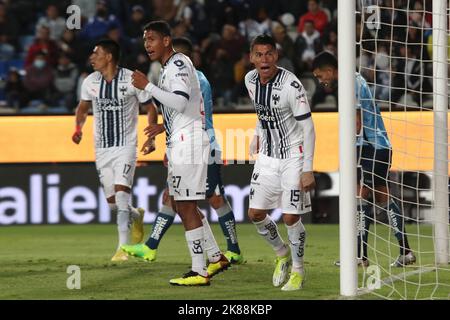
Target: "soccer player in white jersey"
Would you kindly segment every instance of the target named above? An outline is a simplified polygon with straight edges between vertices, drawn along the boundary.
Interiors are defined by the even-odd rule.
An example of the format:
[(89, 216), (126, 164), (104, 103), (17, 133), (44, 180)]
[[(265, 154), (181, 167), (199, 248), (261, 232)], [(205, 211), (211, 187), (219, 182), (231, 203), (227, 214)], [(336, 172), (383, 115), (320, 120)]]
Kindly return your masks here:
[(170, 284), (175, 285), (190, 286), (209, 285), (210, 281), (207, 272), (204, 254), (205, 238), (209, 231), (203, 225), (200, 217), (197, 212), (197, 200), (205, 200), (207, 171), (209, 148), (209, 139), (205, 129), (205, 120), (203, 102), (199, 81), (196, 71), (190, 59), (184, 55), (173, 50), (170, 27), (165, 21), (152, 21), (144, 27), (144, 45), (149, 57), (153, 61), (159, 61), (162, 65), (158, 87), (149, 82), (145, 75), (137, 71), (133, 75), (133, 84), (140, 89), (144, 89), (152, 95), (157, 106), (161, 108), (165, 126), (168, 163), (168, 178), (169, 194), (174, 197), (177, 209), (186, 231), (185, 235), (192, 260), (192, 269), (181, 278), (170, 279)]
[[(132, 71), (122, 68), (118, 65), (120, 57), (120, 46), (112, 40), (101, 40), (96, 45), (90, 57), (90, 61), (95, 71), (88, 76), (83, 82), (81, 90), (81, 99), (76, 110), (76, 130), (72, 137), (74, 143), (79, 144), (82, 138), (82, 129), (90, 109), (92, 107), (94, 118), (94, 129), (96, 166), (105, 195), (111, 211), (117, 213), (117, 219), (119, 242), (117, 250), (111, 261), (123, 261), (128, 259), (128, 255), (121, 250), (119, 246), (130, 243), (130, 228), (131, 232), (131, 243), (140, 243), (143, 238), (143, 222), (144, 210), (131, 207), (130, 202), (130, 194), (136, 165), (137, 127), (140, 102), (148, 107), (148, 123), (155, 123), (157, 119), (157, 113), (151, 100), (151, 95), (147, 92), (136, 89), (131, 83)], [(154, 150), (153, 141), (148, 141), (142, 151), (146, 154)]]
[[(251, 153), (259, 153), (251, 179), (249, 218), (255, 225), (259, 234), (267, 241), (276, 253), (276, 264), (273, 276), (273, 285), (277, 287), (285, 283), (291, 263), (292, 265), (289, 279), (280, 290), (287, 291), (302, 289), (305, 275), (303, 261), (306, 232), (301, 220), (301, 214), (311, 211), (311, 205), (309, 191), (314, 188), (313, 161), (315, 138), (315, 132), (310, 109), (303, 86), (294, 74), (276, 65), (278, 56), (274, 39), (267, 35), (259, 35), (251, 42), (250, 60), (256, 67), (246, 75), (245, 82), (249, 95), (254, 105), (258, 118), (256, 134), (252, 142)], [(287, 228), (289, 245), (282, 240), (276, 224), (268, 214), (269, 210), (282, 206), (282, 218)]]

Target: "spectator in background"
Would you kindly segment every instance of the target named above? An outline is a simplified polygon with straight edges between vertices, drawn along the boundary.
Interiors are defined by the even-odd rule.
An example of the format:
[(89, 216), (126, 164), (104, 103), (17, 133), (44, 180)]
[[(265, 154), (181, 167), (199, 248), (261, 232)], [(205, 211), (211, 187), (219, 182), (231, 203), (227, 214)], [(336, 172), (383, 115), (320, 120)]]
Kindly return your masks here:
[(70, 60), (76, 64), (81, 67), (84, 62), (84, 57), (82, 49), (83, 47), (80, 41), (76, 36), (75, 32), (72, 30), (66, 29), (63, 34), (59, 42), (58, 41), (60, 53), (61, 52), (69, 56)]
[(56, 90), (55, 95), (55, 100), (61, 103), (65, 106), (68, 111), (73, 111), (76, 105), (76, 101), (75, 90), (77, 86), (78, 70), (75, 64), (71, 60), (69, 55), (63, 53), (59, 55), (58, 64), (54, 73), (54, 86)]
[(263, 32), (260, 25), (257, 21), (253, 19), (249, 10), (247, 9), (245, 13), (245, 19), (239, 22), (238, 26), (240, 34), (249, 42), (250, 42), (257, 36), (263, 33)]
[(233, 89), (231, 98), (232, 102), (238, 104), (239, 102), (239, 98), (248, 97), (247, 90), (245, 84), (245, 76), (248, 72), (252, 70), (252, 65), (250, 61), (249, 51), (247, 51), (242, 53), (241, 59), (234, 64), (234, 80), (235, 84)]
[(65, 19), (60, 16), (57, 6), (52, 4), (48, 6), (46, 12), (46, 16), (40, 18), (37, 23), (36, 30), (40, 29), (43, 26), (47, 26), (50, 31), (50, 39), (57, 41), (60, 39), (63, 33), (66, 28), (66, 24)]
[(24, 86), (18, 70), (14, 68), (9, 70), (5, 86), (5, 90), (7, 105), (9, 107), (15, 108), (17, 111), (25, 106), (26, 98)]
[(174, 0), (154, 0), (152, 1), (153, 5), (153, 8), (152, 15), (150, 20), (164, 20), (170, 24), (173, 27), (176, 23), (175, 19), (176, 17), (177, 11), (178, 9), (174, 2)]
[(41, 26), (37, 31), (36, 37), (34, 43), (30, 47), (27, 54), (25, 61), (25, 67), (29, 67), (35, 60), (36, 55), (40, 52), (44, 52), (46, 59), (48, 65), (52, 66), (56, 66), (57, 62), (58, 46), (56, 42), (50, 39), (50, 29), (46, 26)]
[[(237, 28), (235, 26), (228, 24), (223, 26), (222, 34), (222, 38), (219, 40), (217, 49), (216, 50), (220, 49), (224, 50), (226, 54), (226, 58), (233, 64), (241, 58), (242, 51), (243, 51), (246, 44), (245, 39), (237, 32)], [(214, 53), (214, 58), (217, 60), (218, 55)], [(220, 56), (224, 56), (221, 53)]]
[(281, 46), (284, 57), (288, 59), (292, 62), (294, 60), (295, 52), (294, 43), (292, 39), (287, 35), (285, 25), (284, 27), (281, 23), (275, 22), (274, 21), (272, 28), (272, 35), (276, 43), (280, 45)]
[(110, 28), (107, 33), (107, 38), (108, 38), (118, 43), (122, 50), (122, 58), (126, 57), (133, 51), (133, 47), (129, 39), (124, 36), (123, 35), (118, 25), (111, 25)]
[(42, 103), (41, 107), (44, 108), (51, 104), (51, 98), (54, 92), (53, 88), (53, 84), (54, 76), (52, 67), (48, 64), (48, 60), (47, 55), (44, 51), (39, 51), (34, 54), (34, 59), (31, 65), (30, 65), (25, 68), (26, 74), (24, 80), (24, 85), (26, 89), (27, 93), (27, 102), (30, 102), (32, 100), (40, 100)]
[(96, 15), (92, 18), (90, 18), (88, 22), (80, 32), (80, 38), (88, 41), (87, 46), (92, 49), (93, 42), (97, 41), (100, 38), (105, 36), (112, 27), (117, 27), (121, 28), (121, 24), (117, 18), (114, 14), (109, 14), (107, 6), (107, 2), (104, 0), (100, 0), (97, 2), (97, 6)]
[(304, 31), (300, 34), (298, 36), (295, 43), (295, 64), (298, 74), (307, 71), (312, 71), (312, 62), (314, 58), (318, 53), (322, 51), (322, 44), (320, 34), (315, 28), (314, 22), (311, 20), (306, 20), (304, 23)]
[(142, 38), (142, 28), (145, 23), (146, 23), (145, 18), (146, 20), (146, 14), (143, 7), (139, 5), (136, 5), (132, 7), (131, 11), (130, 22), (129, 20), (125, 27), (125, 32), (128, 37), (134, 42), (138, 41), (137, 40)]
[(211, 86), (213, 90), (213, 99), (217, 99), (217, 105), (226, 107), (230, 106), (232, 93), (232, 90), (234, 86), (234, 79), (233, 68), (234, 64), (229, 57), (227, 53), (224, 49), (220, 48), (216, 51), (216, 58), (212, 61), (211, 66), (212, 73), (209, 77), (211, 81)]
[(324, 31), (328, 23), (328, 17), (326, 13), (320, 8), (318, 0), (308, 0), (308, 12), (300, 17), (298, 25), (298, 32), (303, 33), (305, 26), (305, 22), (309, 20), (314, 22), (315, 29), (322, 34)]
[(285, 56), (282, 46), (277, 43), (276, 46), (277, 51), (278, 53), (278, 57), (277, 66), (281, 67), (293, 73), (294, 73), (294, 66), (292, 62), (289, 58)]
[(209, 18), (207, 15), (203, 4), (195, 0), (185, 0), (180, 2), (179, 19), (185, 26), (187, 30), (197, 42), (207, 37), (209, 32)]

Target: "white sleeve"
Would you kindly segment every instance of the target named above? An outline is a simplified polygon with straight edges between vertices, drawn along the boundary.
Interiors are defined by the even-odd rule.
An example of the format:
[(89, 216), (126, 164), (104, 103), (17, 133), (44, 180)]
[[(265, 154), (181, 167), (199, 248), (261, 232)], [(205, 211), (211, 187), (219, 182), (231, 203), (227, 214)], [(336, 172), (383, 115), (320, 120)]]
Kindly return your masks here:
[(81, 88), (81, 100), (86, 101), (92, 101), (93, 99), (92, 95), (89, 92), (89, 81), (90, 77), (88, 75), (83, 81)]
[(148, 104), (152, 102), (152, 95), (148, 92), (144, 90), (142, 90), (135, 88), (136, 90), (136, 94), (138, 101), (142, 104)]
[(190, 91), (190, 77), (193, 70), (192, 66), (187, 66), (183, 60), (177, 59), (170, 63), (167, 75), (168, 79), (167, 80), (170, 85), (171, 92), (165, 91), (150, 83), (146, 86), (145, 91), (149, 92), (151, 95), (166, 107), (173, 109), (182, 114), (187, 105), (190, 97), (189, 95)]
[(289, 101), (293, 115), (300, 125), (301, 129), (303, 132), (303, 171), (306, 172), (313, 171), (313, 163), (315, 144), (315, 132), (313, 120), (312, 120), (310, 107), (307, 98), (305, 90), (298, 79), (294, 78), (290, 83), (289, 94)]

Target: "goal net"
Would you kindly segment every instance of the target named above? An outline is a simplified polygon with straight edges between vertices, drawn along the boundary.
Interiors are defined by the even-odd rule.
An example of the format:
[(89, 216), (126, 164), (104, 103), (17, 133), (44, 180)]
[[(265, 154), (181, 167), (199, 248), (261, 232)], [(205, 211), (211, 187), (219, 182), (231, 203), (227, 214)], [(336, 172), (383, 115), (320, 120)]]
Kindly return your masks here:
[[(374, 130), (381, 134), (384, 130), (376, 120), (374, 126), (362, 120), (363, 133), (357, 138), (372, 146), (375, 152), (360, 149), (357, 164), (363, 172), (358, 182), (368, 191), (368, 196), (357, 195), (357, 224), (359, 256), (369, 262), (359, 261), (366, 266), (358, 268), (358, 294), (370, 294), (389, 299), (450, 299), (449, 236), (448, 201), (449, 197), (448, 128), (448, 62), (446, 53), (448, 49), (448, 1), (424, 0), (356, 0), (356, 69), (366, 81), (371, 92), (373, 100), (381, 111), (383, 121), (392, 149), (391, 166), (383, 189), (384, 169), (388, 165), (381, 151), (385, 146), (382, 141), (368, 137), (367, 132)], [(374, 109), (372, 114), (367, 110), (365, 116), (377, 117)]]

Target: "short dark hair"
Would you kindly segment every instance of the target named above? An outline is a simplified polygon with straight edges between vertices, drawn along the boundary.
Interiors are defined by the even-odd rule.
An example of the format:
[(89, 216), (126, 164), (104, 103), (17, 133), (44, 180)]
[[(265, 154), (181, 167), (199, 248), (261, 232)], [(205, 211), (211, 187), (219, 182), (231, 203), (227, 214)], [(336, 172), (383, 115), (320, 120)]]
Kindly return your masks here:
[(169, 25), (166, 21), (160, 20), (156, 21), (152, 21), (146, 24), (143, 28), (144, 31), (154, 31), (160, 34), (164, 37), (167, 36), (171, 37), (171, 29)]
[(312, 70), (319, 69), (326, 67), (331, 67), (335, 69), (338, 69), (338, 63), (337, 59), (333, 54), (328, 51), (324, 51), (315, 56), (315, 57), (312, 64)]
[(252, 40), (250, 47), (250, 50), (253, 50), (253, 47), (256, 45), (269, 45), (273, 47), (276, 51), (276, 43), (274, 39), (270, 35), (266, 34), (262, 34), (257, 36)]
[(96, 46), (99, 46), (103, 48), (106, 52), (111, 54), (114, 61), (114, 62), (118, 63), (120, 61), (121, 55), (121, 49), (118, 43), (113, 40), (109, 39), (102, 39), (96, 43)]
[(192, 42), (187, 38), (185, 37), (176, 37), (178, 38), (174, 38), (172, 42), (173, 47), (181, 47), (185, 49), (186, 53), (187, 56), (190, 57), (192, 56), (193, 48)]

